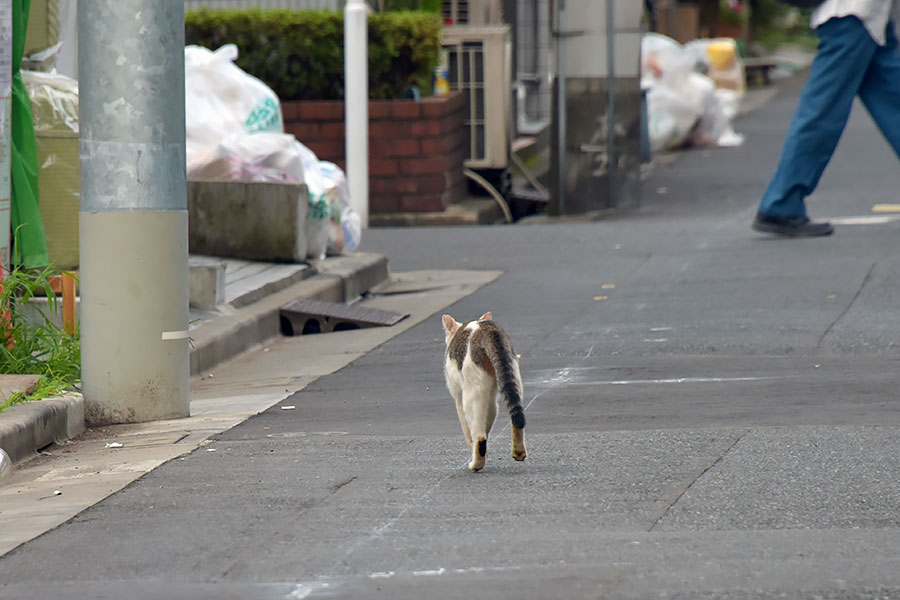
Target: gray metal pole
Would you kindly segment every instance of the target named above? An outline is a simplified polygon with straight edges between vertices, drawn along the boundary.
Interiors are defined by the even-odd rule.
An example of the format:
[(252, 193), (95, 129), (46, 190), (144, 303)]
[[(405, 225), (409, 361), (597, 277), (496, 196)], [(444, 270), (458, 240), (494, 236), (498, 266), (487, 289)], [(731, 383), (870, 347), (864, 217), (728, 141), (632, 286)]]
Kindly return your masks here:
[(560, 215), (566, 214), (566, 145), (567, 139), (566, 130), (567, 126), (565, 56), (564, 50), (565, 43), (564, 22), (565, 0), (558, 0), (556, 6), (556, 55), (557, 77), (557, 146), (558, 150), (557, 161), (557, 201), (558, 211)]
[(78, 4), (81, 168), (80, 261), (83, 390), (87, 420), (93, 424), (122, 423), (189, 416), (189, 367), (184, 95), (184, 0), (92, 0)]
[(615, 128), (616, 116), (615, 93), (616, 89), (615, 82), (615, 35), (614, 12), (614, 0), (606, 0), (607, 75), (607, 91), (608, 95), (607, 116), (607, 160), (608, 201), (610, 208), (615, 208), (617, 204), (616, 184), (617, 166), (616, 139)]

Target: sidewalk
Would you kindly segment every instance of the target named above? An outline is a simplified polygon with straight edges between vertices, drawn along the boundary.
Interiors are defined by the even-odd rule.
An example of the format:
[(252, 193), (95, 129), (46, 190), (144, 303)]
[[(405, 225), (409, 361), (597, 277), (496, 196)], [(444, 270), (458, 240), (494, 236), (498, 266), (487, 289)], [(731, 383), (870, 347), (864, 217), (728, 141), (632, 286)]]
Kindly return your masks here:
[[(358, 253), (353, 255), (327, 258), (312, 265), (285, 265), (232, 260), (223, 260), (228, 266), (225, 295), (226, 303), (211, 311), (202, 311), (192, 308), (190, 314), (192, 344), (190, 373), (193, 378), (254, 347), (275, 339), (279, 334), (278, 310), (281, 306), (298, 299), (312, 299), (342, 302), (353, 301), (363, 293), (387, 281), (389, 274), (387, 256), (376, 254)], [(17, 405), (0, 413), (0, 448), (6, 450), (15, 465), (36, 457), (41, 449), (53, 443), (73, 438), (85, 430), (83, 400), (79, 394), (66, 394), (60, 397)], [(8, 397), (16, 387), (0, 386), (0, 390)]]

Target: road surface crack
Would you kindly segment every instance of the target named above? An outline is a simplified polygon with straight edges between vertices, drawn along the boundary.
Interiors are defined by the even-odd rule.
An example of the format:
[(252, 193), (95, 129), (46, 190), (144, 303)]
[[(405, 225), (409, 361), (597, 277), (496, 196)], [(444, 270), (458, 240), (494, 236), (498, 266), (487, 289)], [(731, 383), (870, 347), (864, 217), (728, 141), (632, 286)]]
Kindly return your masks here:
[(820, 337), (816, 346), (816, 350), (820, 350), (825, 338), (829, 335), (836, 325), (850, 310), (855, 303), (870, 280), (875, 269), (883, 260), (882, 258), (872, 264), (859, 287), (851, 300), (841, 312), (827, 328)]
[(709, 471), (715, 467), (747, 434), (749, 430), (745, 430), (739, 435), (710, 463), (706, 466), (682, 488), (660, 513), (650, 526), (647, 531), (652, 531), (662, 520), (675, 504), (677, 504), (693, 485)]

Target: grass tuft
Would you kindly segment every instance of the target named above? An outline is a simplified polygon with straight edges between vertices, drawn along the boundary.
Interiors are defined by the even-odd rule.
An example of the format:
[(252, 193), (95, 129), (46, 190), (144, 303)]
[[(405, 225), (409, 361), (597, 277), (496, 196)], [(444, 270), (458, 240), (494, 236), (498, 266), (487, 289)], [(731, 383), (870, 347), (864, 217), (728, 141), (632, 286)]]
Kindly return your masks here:
[[(0, 405), (0, 412), (14, 404), (49, 397), (74, 386), (80, 381), (81, 373), (80, 348), (80, 333), (76, 330), (75, 335), (69, 335), (56, 323), (63, 307), (51, 286), (51, 278), (62, 273), (58, 270), (48, 268), (33, 270), (12, 270), (0, 283), (0, 374), (36, 374), (44, 375), (35, 390), (29, 394), (16, 393)], [(28, 301), (43, 295), (48, 299), (46, 310), (37, 303)]]

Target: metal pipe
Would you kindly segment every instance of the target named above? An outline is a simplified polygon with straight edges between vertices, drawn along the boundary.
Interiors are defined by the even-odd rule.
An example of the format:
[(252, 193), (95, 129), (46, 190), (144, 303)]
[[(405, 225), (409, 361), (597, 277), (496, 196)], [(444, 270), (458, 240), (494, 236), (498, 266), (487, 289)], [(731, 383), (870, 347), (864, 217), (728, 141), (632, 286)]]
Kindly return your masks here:
[(368, 175), (368, 81), (367, 28), (368, 10), (364, 0), (348, 0), (345, 9), (344, 39), (345, 75), (345, 136), (347, 177), (351, 206), (360, 216), (362, 227), (368, 227), (369, 204)]
[(565, 38), (563, 34), (563, 22), (565, 7), (565, 0), (558, 0), (556, 14), (556, 59), (557, 81), (557, 188), (557, 199), (558, 211), (560, 215), (565, 214), (566, 195), (565, 182), (566, 158), (566, 91), (565, 58), (564, 50)]
[(79, 4), (80, 151), (81, 174), (80, 244), (83, 389), (87, 421), (93, 424), (135, 422), (189, 416), (189, 352), (187, 276), (187, 232), (184, 99), (184, 0), (94, 0)]
[(615, 89), (615, 36), (614, 13), (614, 0), (606, 0), (607, 75), (607, 91), (608, 95), (607, 114), (607, 167), (608, 203), (610, 208), (615, 208), (617, 204), (616, 189), (617, 163), (615, 124), (616, 120)]

